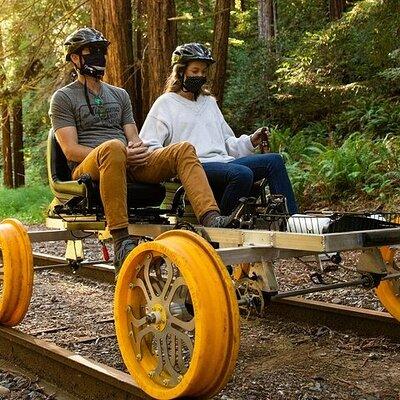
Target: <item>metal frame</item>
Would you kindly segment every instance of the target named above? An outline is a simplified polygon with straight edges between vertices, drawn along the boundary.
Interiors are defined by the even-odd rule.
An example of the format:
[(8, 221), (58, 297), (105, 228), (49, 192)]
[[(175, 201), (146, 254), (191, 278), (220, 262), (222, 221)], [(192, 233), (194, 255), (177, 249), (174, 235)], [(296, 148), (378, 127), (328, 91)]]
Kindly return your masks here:
[[(362, 250), (362, 254), (356, 268), (360, 274), (377, 274), (379, 279), (383, 278), (389, 272), (378, 250), (379, 246), (400, 244), (400, 228), (395, 228), (337, 233), (316, 234), (284, 232), (276, 231), (217, 228), (207, 228), (200, 226), (195, 226), (196, 232), (212, 243), (217, 244), (217, 252), (226, 266), (242, 263), (262, 263), (255, 269), (251, 271), (263, 292), (269, 293), (271, 297), (278, 294), (278, 284), (274, 270), (273, 261), (280, 259), (354, 250)], [(32, 241), (69, 240), (80, 240), (86, 236), (88, 232), (96, 232), (103, 231), (104, 236), (105, 223), (96, 221), (89, 218), (70, 218), (66, 219), (48, 218), (45, 225), (58, 231), (29, 232)], [(136, 236), (154, 239), (161, 234), (174, 228), (175, 219), (171, 218), (171, 225), (143, 224), (129, 224), (129, 233)], [(340, 288), (359, 285), (367, 287), (366, 280), (359, 280), (341, 284)], [(300, 289), (302, 293), (330, 290), (322, 285), (305, 289)], [(69, 252), (67, 259), (71, 260), (71, 252)], [(292, 297), (299, 293), (293, 291)]]

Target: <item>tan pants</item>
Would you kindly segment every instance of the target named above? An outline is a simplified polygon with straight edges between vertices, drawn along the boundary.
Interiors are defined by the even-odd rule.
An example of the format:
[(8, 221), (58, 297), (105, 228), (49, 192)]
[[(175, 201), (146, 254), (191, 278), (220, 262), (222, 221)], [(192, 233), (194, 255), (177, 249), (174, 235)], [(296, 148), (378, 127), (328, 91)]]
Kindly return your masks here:
[(178, 176), (184, 187), (187, 195), (196, 215), (199, 220), (206, 212), (214, 210), (219, 211), (218, 207), (202, 166), (197, 157), (194, 147), (186, 141), (153, 151), (148, 159), (148, 165), (134, 168), (127, 166), (127, 159), (126, 146), (120, 141), (115, 139), (105, 142), (91, 151), (85, 159), (74, 169), (72, 178), (76, 179), (84, 173), (88, 173), (94, 181), (99, 181), (100, 193), (109, 230), (123, 228), (128, 226), (127, 206), (127, 193), (126, 180), (150, 183), (160, 183), (173, 177)]

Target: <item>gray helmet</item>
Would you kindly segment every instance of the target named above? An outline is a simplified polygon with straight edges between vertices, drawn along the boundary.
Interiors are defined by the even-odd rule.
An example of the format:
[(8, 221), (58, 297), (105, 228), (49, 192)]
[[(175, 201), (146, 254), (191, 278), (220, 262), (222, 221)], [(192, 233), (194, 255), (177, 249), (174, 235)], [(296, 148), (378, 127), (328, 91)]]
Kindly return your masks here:
[(209, 49), (203, 45), (199, 43), (189, 43), (178, 46), (175, 50), (172, 55), (171, 64), (173, 66), (176, 64), (181, 63), (185, 64), (191, 61), (203, 61), (207, 63), (211, 64), (215, 62)]
[(84, 27), (79, 29), (68, 36), (64, 43), (66, 50), (66, 61), (71, 61), (70, 55), (77, 52), (80, 49), (86, 46), (95, 45), (104, 46), (106, 50), (110, 43), (104, 36), (101, 32), (93, 28), (88, 27)]

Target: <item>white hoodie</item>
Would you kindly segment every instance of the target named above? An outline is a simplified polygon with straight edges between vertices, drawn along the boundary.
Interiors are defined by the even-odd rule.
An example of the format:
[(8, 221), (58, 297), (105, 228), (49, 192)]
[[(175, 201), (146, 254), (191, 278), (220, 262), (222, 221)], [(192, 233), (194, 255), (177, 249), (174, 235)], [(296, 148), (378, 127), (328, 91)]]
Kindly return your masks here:
[(215, 97), (200, 95), (197, 101), (191, 101), (176, 93), (170, 92), (162, 95), (155, 101), (148, 115), (140, 132), (140, 138), (149, 145), (150, 151), (171, 144), (186, 141), (192, 144), (195, 148), (201, 163), (214, 162), (226, 162), (252, 154), (254, 149), (249, 136), (245, 135), (236, 138), (232, 130), (226, 122), (218, 106)]

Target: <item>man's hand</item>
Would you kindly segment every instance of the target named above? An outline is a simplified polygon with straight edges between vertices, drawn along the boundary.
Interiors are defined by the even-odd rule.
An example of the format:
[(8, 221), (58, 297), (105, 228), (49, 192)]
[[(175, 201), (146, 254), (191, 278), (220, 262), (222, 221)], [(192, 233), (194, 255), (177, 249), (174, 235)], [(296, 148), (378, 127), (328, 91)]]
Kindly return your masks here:
[(262, 127), (258, 129), (249, 137), (253, 146), (254, 147), (255, 147), (259, 146), (262, 153), (269, 151), (269, 138), (268, 140), (269, 131), (268, 127)]
[(147, 146), (141, 141), (134, 143), (130, 141), (126, 147), (127, 151), (127, 165), (129, 166), (136, 167), (143, 166), (147, 165), (147, 160), (151, 153), (149, 151)]

